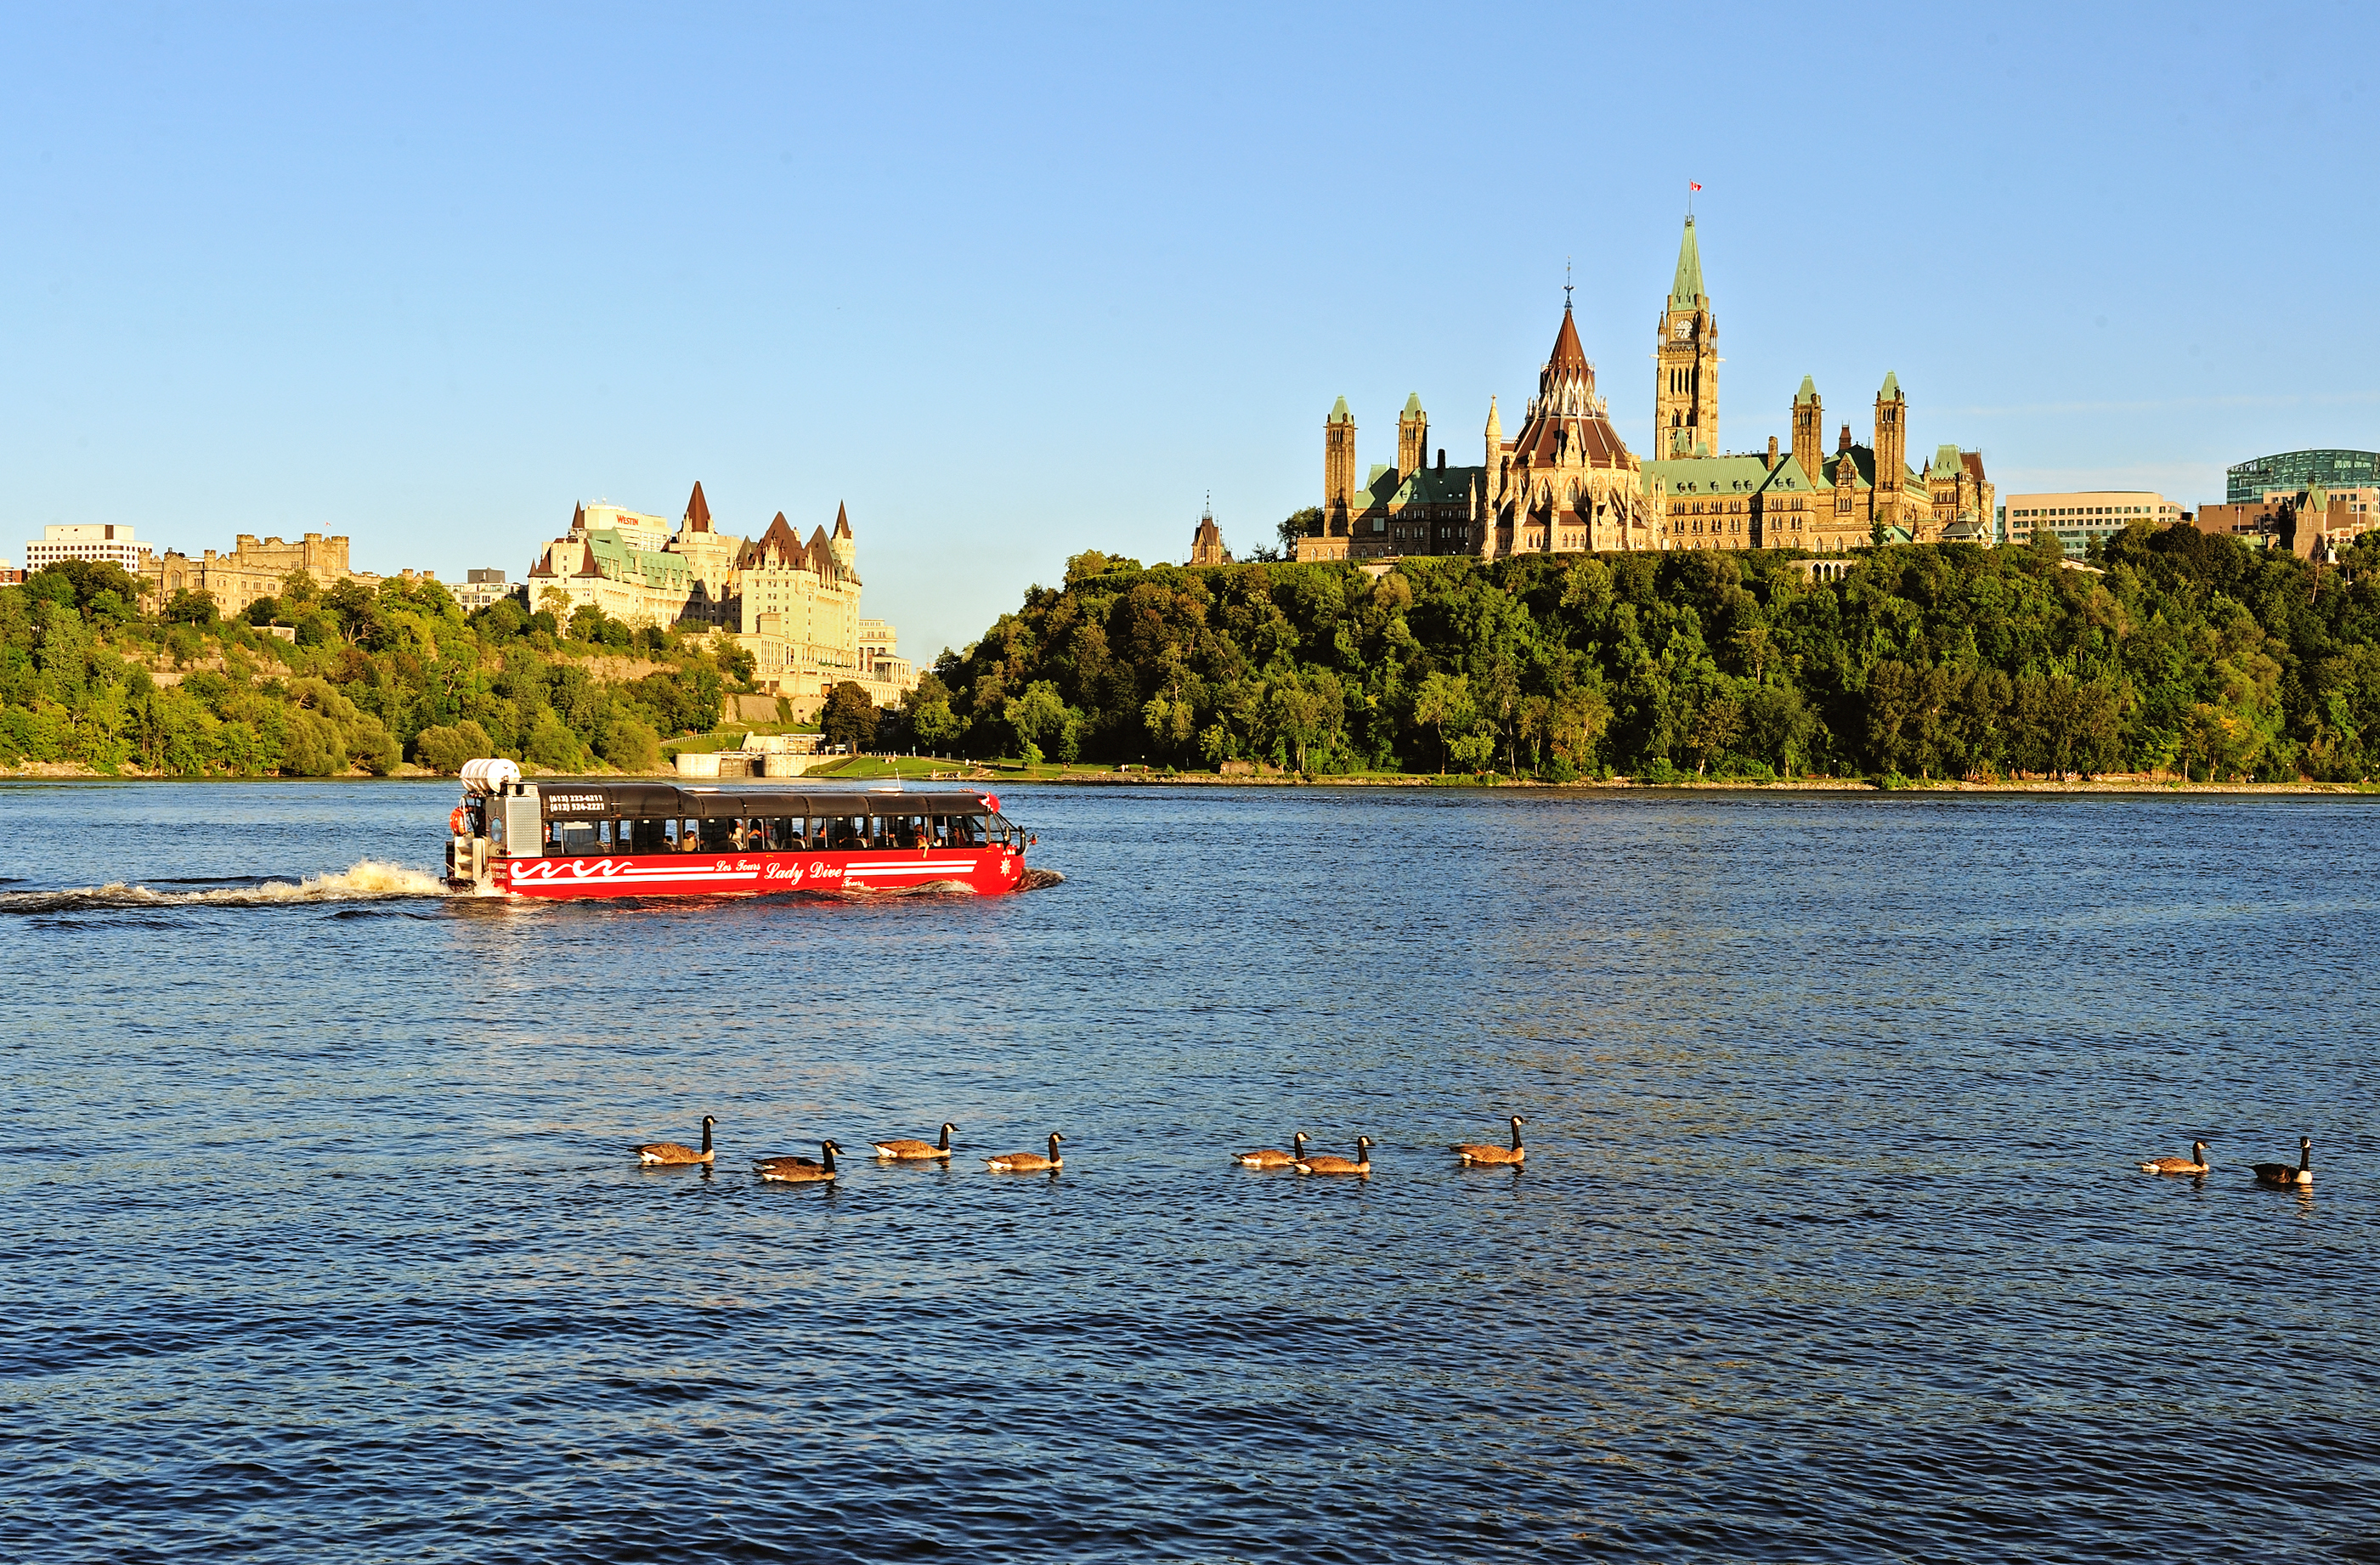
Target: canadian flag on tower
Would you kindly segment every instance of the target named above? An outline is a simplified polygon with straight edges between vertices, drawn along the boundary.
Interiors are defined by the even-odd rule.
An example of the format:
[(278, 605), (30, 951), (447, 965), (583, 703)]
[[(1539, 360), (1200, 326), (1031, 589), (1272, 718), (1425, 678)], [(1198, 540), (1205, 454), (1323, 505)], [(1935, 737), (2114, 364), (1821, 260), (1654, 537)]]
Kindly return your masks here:
[(1690, 182), (1690, 191), (1701, 191), (1704, 188), (1697, 182)]

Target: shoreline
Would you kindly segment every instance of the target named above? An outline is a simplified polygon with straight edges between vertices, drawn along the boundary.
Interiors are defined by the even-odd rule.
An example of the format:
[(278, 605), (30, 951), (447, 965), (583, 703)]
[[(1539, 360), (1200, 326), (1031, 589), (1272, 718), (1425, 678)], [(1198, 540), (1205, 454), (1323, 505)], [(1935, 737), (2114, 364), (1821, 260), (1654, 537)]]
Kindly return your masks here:
[[(1431, 774), (1360, 776), (1234, 775), (1108, 770), (1031, 777), (1003, 773), (942, 782), (992, 783), (1001, 787), (1031, 786), (1248, 788), (1269, 789), (1300, 787), (1517, 789), (1548, 793), (1828, 793), (1896, 795), (2065, 795), (2265, 796), (2380, 796), (2380, 783), (2301, 782), (2203, 782), (2130, 776), (2074, 781), (1911, 781), (1891, 788), (1868, 779), (1824, 777), (1789, 780), (1700, 779), (1649, 783), (1625, 778), (1558, 782), (1502, 777), (1484, 780)], [(110, 773), (73, 763), (41, 762), (0, 770), (0, 783), (47, 782), (237, 783), (455, 782), (455, 779), (411, 766), (378, 777), (360, 771), (332, 777), (228, 776), (190, 778), (150, 775), (135, 770)], [(621, 781), (677, 782), (674, 772), (617, 773)], [(883, 782), (902, 779), (851, 779), (855, 782)]]

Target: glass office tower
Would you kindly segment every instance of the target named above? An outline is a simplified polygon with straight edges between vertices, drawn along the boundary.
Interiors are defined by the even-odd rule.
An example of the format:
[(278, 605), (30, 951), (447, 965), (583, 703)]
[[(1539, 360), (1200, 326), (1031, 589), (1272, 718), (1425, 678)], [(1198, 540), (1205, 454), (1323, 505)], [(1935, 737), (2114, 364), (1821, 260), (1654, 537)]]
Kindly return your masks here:
[(2257, 458), (2230, 467), (2227, 474), (2227, 503), (2254, 503), (2269, 491), (2298, 492), (2318, 483), (2331, 489), (2369, 488), (2380, 483), (2380, 453), (2350, 450), (2302, 450)]

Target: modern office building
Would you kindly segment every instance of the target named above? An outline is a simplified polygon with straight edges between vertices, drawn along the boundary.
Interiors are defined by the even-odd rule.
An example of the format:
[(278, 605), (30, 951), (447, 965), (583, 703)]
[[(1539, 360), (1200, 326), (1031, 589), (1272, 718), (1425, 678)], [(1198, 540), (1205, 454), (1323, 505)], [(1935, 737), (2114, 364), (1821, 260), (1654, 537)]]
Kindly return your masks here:
[(29, 575), (60, 560), (76, 559), (115, 564), (129, 573), (140, 574), (148, 549), (136, 543), (133, 527), (87, 523), (83, 525), (45, 526), (43, 539), (26, 542), (24, 568)]
[(2380, 485), (2380, 452), (2335, 449), (2310, 449), (2263, 456), (2235, 465), (2227, 469), (2227, 504), (2256, 503), (2274, 492), (2300, 493), (2318, 485), (2333, 491)]
[(2069, 492), (2010, 494), (2005, 506), (2007, 542), (2029, 545), (2039, 528), (2056, 532), (2069, 553), (2081, 553), (2092, 537), (2103, 538), (2138, 520), (2162, 528), (2182, 520), (2182, 508), (2155, 491), (2072, 491)]

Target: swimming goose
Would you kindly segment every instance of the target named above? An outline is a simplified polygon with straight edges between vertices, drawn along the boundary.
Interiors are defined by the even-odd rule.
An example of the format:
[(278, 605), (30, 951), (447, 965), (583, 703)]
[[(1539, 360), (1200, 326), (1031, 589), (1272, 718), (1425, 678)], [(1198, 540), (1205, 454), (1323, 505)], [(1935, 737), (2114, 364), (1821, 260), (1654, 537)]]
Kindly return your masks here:
[(1235, 1160), (1242, 1166), (1254, 1169), (1275, 1169), (1292, 1166), (1305, 1158), (1305, 1149), (1308, 1137), (1301, 1130), (1293, 1134), (1293, 1151), (1287, 1153), (1272, 1148), (1264, 1148), (1235, 1155)]
[(788, 1183), (830, 1182), (836, 1178), (835, 1156), (841, 1149), (835, 1141), (827, 1140), (820, 1143), (822, 1161), (796, 1156), (782, 1156), (756, 1161), (753, 1169), (762, 1181)]
[(1296, 1162), (1293, 1165), (1299, 1175), (1322, 1175), (1351, 1174), (1367, 1177), (1370, 1171), (1369, 1150), (1373, 1144), (1368, 1135), (1359, 1135), (1357, 1143), (1358, 1156), (1353, 1160), (1333, 1155), (1316, 1155)]
[(1029, 1153), (1006, 1154), (986, 1159), (988, 1169), (998, 1171), (1057, 1171), (1063, 1166), (1059, 1146), (1063, 1137), (1058, 1133), (1051, 1133), (1048, 1140), (1048, 1152), (1046, 1156)]
[(1488, 1144), (1464, 1144), (1453, 1146), (1451, 1149), (1465, 1167), (1476, 1164), (1517, 1165), (1524, 1161), (1526, 1152), (1522, 1140), (1521, 1126), (1524, 1122), (1522, 1116), (1511, 1116), (1512, 1144), (1509, 1148)]
[(712, 1128), (716, 1122), (713, 1116), (705, 1115), (701, 1122), (701, 1146), (698, 1151), (673, 1142), (663, 1142), (640, 1145), (634, 1148), (642, 1166), (674, 1166), (708, 1165), (713, 1162)]
[(2284, 1187), (2311, 1185), (2311, 1137), (2301, 1136), (2301, 1162), (2293, 1168), (2287, 1164), (2263, 1163), (2252, 1165), (2252, 1171), (2259, 1183)]
[(2203, 1141), (2194, 1141), (2192, 1157), (2168, 1156), (2142, 1162), (2138, 1165), (2142, 1171), (2162, 1174), (2198, 1175), (2207, 1173), (2211, 1167), (2206, 1159), (2207, 1144)]
[(957, 1127), (949, 1122), (941, 1125), (939, 1142), (931, 1144), (913, 1139), (898, 1139), (871, 1144), (876, 1157), (880, 1159), (947, 1159), (952, 1156), (951, 1135)]

